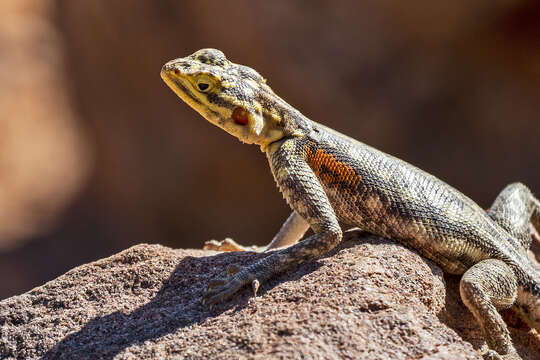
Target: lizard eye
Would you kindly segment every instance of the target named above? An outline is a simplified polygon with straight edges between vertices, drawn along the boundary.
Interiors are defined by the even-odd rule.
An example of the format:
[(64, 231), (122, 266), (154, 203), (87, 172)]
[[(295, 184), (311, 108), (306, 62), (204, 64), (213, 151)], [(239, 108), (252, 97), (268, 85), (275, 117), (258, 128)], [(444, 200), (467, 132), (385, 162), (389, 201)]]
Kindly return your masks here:
[(202, 92), (206, 92), (210, 90), (212, 86), (213, 82), (211, 78), (205, 75), (202, 75), (197, 78), (196, 79), (196, 85), (198, 90)]
[(199, 82), (197, 86), (198, 86), (199, 90), (204, 91), (208, 89), (209, 88), (209, 84), (201, 82)]

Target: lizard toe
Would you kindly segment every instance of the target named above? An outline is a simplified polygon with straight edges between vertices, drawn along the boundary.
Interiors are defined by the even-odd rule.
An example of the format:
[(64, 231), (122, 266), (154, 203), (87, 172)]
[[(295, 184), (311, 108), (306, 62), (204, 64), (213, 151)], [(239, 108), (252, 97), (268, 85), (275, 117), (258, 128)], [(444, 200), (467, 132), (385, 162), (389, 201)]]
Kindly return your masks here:
[(254, 296), (256, 296), (259, 288), (260, 287), (260, 283), (259, 280), (255, 279), (256, 280), (253, 280), (251, 284), (252, 284), (252, 288)]
[(233, 239), (227, 238), (221, 241), (213, 240), (206, 241), (203, 247), (204, 250), (210, 250), (227, 252), (240, 251), (252, 251), (255, 249), (252, 247), (245, 247), (237, 243)]
[(227, 283), (227, 279), (212, 279), (214, 280), (210, 280), (207, 287), (207, 291), (212, 289), (218, 286), (221, 286)]
[(211, 307), (220, 302), (228, 299), (232, 297), (244, 284), (240, 281), (234, 278), (226, 281), (209, 289), (203, 296), (202, 303), (207, 305)]

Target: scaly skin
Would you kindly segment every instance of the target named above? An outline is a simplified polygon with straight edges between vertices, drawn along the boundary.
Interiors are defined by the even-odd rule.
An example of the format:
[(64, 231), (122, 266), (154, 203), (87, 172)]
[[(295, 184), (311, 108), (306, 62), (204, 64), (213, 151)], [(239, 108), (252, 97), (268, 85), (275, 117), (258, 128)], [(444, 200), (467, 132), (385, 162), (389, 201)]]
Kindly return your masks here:
[[(460, 285), (461, 296), (483, 330), (490, 351), (486, 356), (494, 358), (518, 359), (507, 328), (498, 311), (512, 306), (530, 326), (540, 331), (540, 274), (528, 258), (526, 251), (531, 242), (531, 229), (540, 229), (540, 203), (523, 184), (515, 183), (503, 190), (487, 213), (466, 196), (437, 178), (409, 164), (310, 120), (275, 94), (256, 71), (248, 67), (230, 62), (220, 50), (203, 49), (187, 57), (170, 61), (162, 67), (161, 75), (165, 82), (177, 95), (209, 121), (246, 143), (257, 144), (266, 155), (276, 182), (293, 212), (266, 250), (280, 248), (256, 263), (243, 269), (230, 269), (227, 278), (213, 281), (203, 299), (210, 306), (229, 298), (246, 285), (251, 284), (255, 293), (261, 283), (280, 272), (328, 252), (341, 240), (342, 232), (339, 223), (355, 226), (374, 234), (399, 241), (437, 263), (448, 273), (463, 275)], [(298, 242), (310, 226), (314, 234)], [(230, 249), (245, 249), (229, 241), (226, 245)], [(220, 244), (212, 243), (213, 248), (219, 248)]]

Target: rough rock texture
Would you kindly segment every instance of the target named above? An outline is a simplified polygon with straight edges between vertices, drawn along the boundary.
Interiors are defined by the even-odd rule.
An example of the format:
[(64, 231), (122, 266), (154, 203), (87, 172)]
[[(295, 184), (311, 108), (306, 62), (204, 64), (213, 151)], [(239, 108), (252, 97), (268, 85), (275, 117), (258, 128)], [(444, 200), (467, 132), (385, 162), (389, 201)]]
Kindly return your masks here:
[[(447, 286), (439, 268), (415, 253), (389, 241), (373, 237), (361, 238), (361, 233), (352, 231), (338, 248), (326, 257), (302, 265), (264, 284), (258, 296), (254, 298), (247, 289), (234, 299), (209, 310), (200, 304), (200, 298), (208, 281), (222, 274), (229, 264), (246, 265), (263, 255), (252, 253), (221, 253), (198, 250), (175, 250), (157, 245), (138, 245), (111, 257), (76, 268), (48, 283), (27, 293), (0, 302), (0, 358), (84, 359), (89, 358), (113, 359), (164, 358), (194, 359), (265, 358), (356, 359), (478, 359), (485, 346), (471, 316), (457, 299), (457, 279), (449, 277)], [(511, 332), (524, 359), (533, 359), (540, 349), (540, 337), (532, 330), (514, 328)]]

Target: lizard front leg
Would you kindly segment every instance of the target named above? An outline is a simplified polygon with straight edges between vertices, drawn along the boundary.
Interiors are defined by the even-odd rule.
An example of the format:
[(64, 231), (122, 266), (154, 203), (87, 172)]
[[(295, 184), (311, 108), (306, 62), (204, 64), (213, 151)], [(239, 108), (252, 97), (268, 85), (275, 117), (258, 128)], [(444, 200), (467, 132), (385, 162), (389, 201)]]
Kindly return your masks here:
[(269, 161), (276, 181), (288, 203), (310, 226), (315, 234), (292, 246), (276, 251), (252, 265), (241, 270), (225, 279), (212, 282), (210, 288), (203, 297), (203, 302), (211, 306), (230, 297), (244, 286), (251, 283), (255, 292), (260, 284), (273, 276), (299, 264), (329, 251), (341, 240), (342, 232), (333, 209), (325, 192), (314, 173), (304, 159), (297, 139), (290, 139), (275, 145), (268, 152)]
[(309, 227), (309, 224), (297, 213), (293, 211), (284, 223), (279, 231), (268, 245), (263, 247), (259, 247), (254, 245), (248, 247), (240, 245), (233, 240), (228, 238), (222, 241), (212, 240), (205, 242), (203, 249), (208, 250), (224, 251), (228, 252), (233, 251), (249, 251), (262, 252), (291, 245), (299, 241), (303, 236)]
[(299, 241), (304, 235), (310, 226), (303, 218), (303, 217), (295, 211), (293, 211), (269, 244), (265, 247), (263, 251), (267, 251), (292, 245)]

